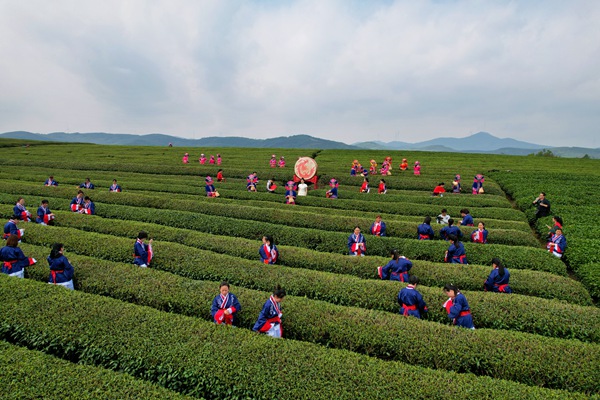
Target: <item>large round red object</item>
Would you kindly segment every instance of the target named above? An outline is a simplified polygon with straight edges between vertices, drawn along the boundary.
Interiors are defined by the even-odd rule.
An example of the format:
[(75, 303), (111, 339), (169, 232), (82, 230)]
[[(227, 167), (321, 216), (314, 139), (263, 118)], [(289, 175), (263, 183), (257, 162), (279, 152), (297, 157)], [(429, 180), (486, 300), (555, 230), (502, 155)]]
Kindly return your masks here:
[(316, 174), (317, 168), (317, 164), (315, 160), (309, 157), (300, 157), (295, 164), (294, 169), (296, 176), (297, 176), (306, 180), (311, 179)]

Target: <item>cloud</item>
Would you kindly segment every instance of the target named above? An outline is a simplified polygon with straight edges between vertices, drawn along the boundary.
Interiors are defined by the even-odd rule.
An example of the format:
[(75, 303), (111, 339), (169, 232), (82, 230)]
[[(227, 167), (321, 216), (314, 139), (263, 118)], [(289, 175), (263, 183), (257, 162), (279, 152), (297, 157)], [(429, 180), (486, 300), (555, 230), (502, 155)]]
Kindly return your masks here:
[(589, 1), (548, 1), (541, 7), (524, 2), (426, 1), (286, 1), (282, 2), (174, 1), (81, 2), (57, 1), (0, 2), (0, 92), (0, 131), (23, 129), (42, 132), (62, 130), (140, 133), (159, 132), (186, 137), (237, 135), (260, 138), (301, 133), (348, 142), (370, 139), (416, 141), (442, 136), (464, 136), (484, 129), (500, 137), (512, 137), (538, 143), (561, 145), (590, 145), (589, 134), (598, 130), (600, 115), (600, 36), (596, 22), (600, 16), (600, 3)]

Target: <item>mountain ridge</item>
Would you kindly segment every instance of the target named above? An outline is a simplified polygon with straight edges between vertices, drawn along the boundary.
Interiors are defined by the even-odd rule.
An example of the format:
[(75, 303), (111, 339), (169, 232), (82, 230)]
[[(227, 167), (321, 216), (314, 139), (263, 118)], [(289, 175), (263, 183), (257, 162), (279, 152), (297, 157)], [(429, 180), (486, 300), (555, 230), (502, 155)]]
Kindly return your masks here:
[(498, 138), (487, 132), (479, 132), (463, 138), (443, 137), (415, 143), (396, 141), (387, 142), (377, 141), (359, 142), (350, 144), (324, 139), (302, 134), (264, 139), (257, 139), (242, 137), (221, 137), (213, 136), (196, 139), (189, 139), (157, 133), (141, 135), (103, 132), (77, 133), (54, 132), (47, 134), (42, 134), (23, 131), (14, 131), (0, 134), (0, 138), (9, 138), (27, 140), (88, 143), (112, 145), (166, 146), (170, 144), (179, 147), (234, 147), (279, 148), (329, 149), (380, 150), (407, 150), (470, 153), (484, 153), (514, 155), (527, 155), (538, 152), (544, 149), (550, 150), (554, 155), (569, 157), (580, 157), (587, 155), (592, 158), (600, 158), (600, 149), (573, 147), (557, 147), (540, 145), (509, 138)]

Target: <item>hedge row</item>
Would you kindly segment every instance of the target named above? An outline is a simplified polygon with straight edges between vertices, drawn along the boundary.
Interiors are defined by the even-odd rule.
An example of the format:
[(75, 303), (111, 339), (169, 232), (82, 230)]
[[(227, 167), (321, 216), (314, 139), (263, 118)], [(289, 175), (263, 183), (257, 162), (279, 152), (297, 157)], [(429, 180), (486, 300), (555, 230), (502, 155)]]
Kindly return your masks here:
[[(557, 177), (566, 178), (562, 172), (558, 175), (550, 175), (546, 173), (535, 179), (536, 184), (532, 186), (527, 182), (534, 179), (535, 173), (530, 171), (519, 175), (506, 173), (500, 173), (496, 174), (509, 193), (517, 199), (516, 203), (525, 213), (536, 229), (541, 238), (546, 238), (548, 230), (547, 225), (552, 225), (551, 217), (542, 218), (536, 221), (534, 216), (535, 208), (532, 204), (532, 200), (542, 191), (546, 192), (551, 203), (552, 209), (552, 215), (560, 215), (564, 221), (564, 232), (568, 245), (563, 260), (575, 273), (578, 278), (582, 281), (594, 298), (600, 299), (600, 273), (592, 266), (600, 262), (600, 241), (598, 237), (599, 232), (597, 226), (589, 227), (597, 217), (597, 206), (598, 200), (590, 184), (590, 171), (581, 170), (576, 173), (570, 174), (567, 183), (563, 178), (557, 186)], [(579, 229), (573, 229), (573, 233), (570, 232), (571, 228), (580, 225)], [(585, 206), (580, 203), (581, 198), (585, 202)], [(559, 201), (553, 200), (564, 198)]]
[[(302, 207), (294, 207), (293, 211), (308, 212), (318, 214), (325, 213), (330, 216), (336, 215), (348, 217), (366, 218), (373, 221), (377, 215), (381, 214), (385, 221), (396, 221), (411, 222), (417, 225), (421, 223), (424, 217), (420, 215), (416, 216), (397, 215), (373, 211), (370, 212), (316, 207), (303, 205)], [(149, 184), (139, 184), (145, 190), (141, 192), (125, 190), (128, 195), (138, 195), (163, 196), (171, 200), (175, 199), (190, 200), (204, 204), (215, 204), (215, 200), (206, 198), (204, 188), (198, 188), (191, 186), (186, 187), (189, 191), (201, 195), (197, 198), (174, 193), (175, 188), (157, 184), (153, 192), (149, 192)], [(521, 231), (531, 237), (531, 229), (525, 221), (513, 221), (497, 219), (485, 219), (487, 229), (504, 229)], [(290, 206), (285, 204), (281, 201), (272, 201), (274, 196), (266, 196), (267, 200), (263, 201), (249, 198), (244, 200), (244, 206), (274, 209), (292, 210)], [(88, 193), (94, 200), (101, 199), (106, 202), (113, 202), (118, 201), (114, 196), (110, 195), (103, 190), (96, 189), (93, 191), (89, 190)], [(66, 187), (52, 188), (55, 193), (65, 197), (74, 196), (76, 190)], [(241, 205), (238, 199), (218, 198), (218, 204)], [(40, 185), (34, 184), (34, 193), (43, 194), (48, 192), (40, 192)], [(460, 214), (453, 215), (456, 221), (460, 221)], [(12, 188), (16, 181), (6, 181)], [(518, 231), (517, 236), (521, 236), (524, 234)], [(178, 186), (177, 191), (184, 187)], [(172, 193), (166, 197), (165, 193)], [(120, 194), (122, 198), (126, 194)], [(436, 213), (433, 217), (435, 222)]]
[(577, 274), (586, 288), (588, 288), (590, 295), (596, 299), (600, 299), (600, 263), (590, 263), (586, 264), (580, 265), (577, 270)]
[[(418, 191), (397, 190), (389, 189), (386, 196), (377, 196), (377, 186), (376, 182), (370, 195), (359, 194), (356, 187), (340, 186), (340, 191), (344, 191), (344, 199), (357, 199), (385, 203), (402, 202), (440, 205), (441, 202), (446, 206), (452, 205), (463, 207), (487, 207), (510, 208), (511, 204), (502, 196), (488, 196), (454, 195), (443, 198), (432, 197), (430, 193), (425, 193)], [(167, 192), (183, 194), (204, 194), (204, 181), (202, 177), (191, 181), (189, 176), (162, 178), (147, 174), (119, 174), (119, 181), (124, 182), (127, 190), (138, 190), (158, 192)], [(47, 169), (37, 168), (14, 172), (0, 172), (0, 179), (6, 179), (33, 182), (39, 184), (47, 179)], [(59, 179), (61, 186), (72, 185), (78, 186), (84, 179), (80, 171), (64, 170), (59, 171), (53, 170), (54, 175)], [(112, 184), (113, 174), (108, 174), (104, 171), (86, 171), (86, 176), (90, 176), (93, 183), (101, 190), (105, 190)], [(220, 182), (216, 184), (219, 190), (227, 189), (232, 190), (246, 190), (246, 179), (226, 178), (226, 182)], [(278, 194), (283, 195), (285, 182), (289, 181), (290, 175), (276, 181), (279, 187)], [(258, 188), (260, 192), (266, 192), (265, 186), (267, 179), (263, 179)], [(318, 194), (323, 197), (323, 192)]]
[[(222, 235), (241, 237), (251, 239), (259, 239), (266, 234), (271, 234), (279, 244), (302, 247), (325, 252), (346, 254), (348, 234), (311, 229), (291, 227), (264, 222), (250, 221), (218, 216), (211, 216), (187, 212), (167, 213), (162, 210), (150, 210), (137, 207), (137, 216), (128, 218), (143, 221), (169, 225)], [(465, 247), (469, 261), (475, 264), (488, 264), (493, 257), (499, 257), (504, 260), (508, 268), (529, 269), (550, 272), (561, 275), (566, 275), (566, 268), (564, 264), (544, 250), (520, 246), (516, 247), (491, 244), (486, 245), (466, 243)], [(442, 261), (448, 244), (441, 241), (419, 241), (415, 239), (384, 238), (374, 237), (367, 241), (368, 255), (388, 256), (391, 249), (396, 249), (409, 258), (437, 262)], [(97, 207), (98, 214), (110, 217), (111, 207), (102, 208), (100, 203)], [(63, 208), (68, 204), (64, 199)], [(135, 212), (132, 208), (131, 215)]]
[[(489, 336), (489, 332), (481, 333), (477, 331), (460, 339), (463, 349), (454, 348), (460, 354), (454, 360), (432, 364), (430, 360), (439, 357), (431, 352), (430, 347), (441, 349), (457, 338), (453, 328), (425, 321), (414, 324), (406, 324), (406, 318), (398, 314), (379, 313), (352, 307), (344, 307), (298, 297), (290, 296), (285, 301), (285, 330), (287, 338), (316, 343), (387, 359), (440, 369), (466, 371), (521, 382), (528, 382), (530, 378), (518, 368), (512, 370), (524, 356), (499, 347), (494, 351), (486, 350), (480, 340)], [(194, 281), (153, 270), (145, 271), (130, 266), (104, 263), (100, 264), (86, 257), (77, 259), (78, 269), (84, 269), (83, 279), (78, 278), (78, 287), (83, 287), (86, 292), (100, 294), (107, 293), (112, 297), (142, 305), (149, 305), (165, 311), (183, 310), (186, 315), (196, 316), (211, 321), (209, 310), (212, 300), (218, 292), (219, 282)], [(231, 291), (238, 296), (242, 305), (240, 316), (240, 327), (251, 329), (269, 293), (233, 287)], [(498, 332), (498, 341), (508, 342), (517, 348), (526, 342), (529, 347), (528, 358), (531, 363), (533, 359), (544, 360), (553, 350), (548, 349), (545, 340), (535, 336)], [(44, 282), (47, 278), (47, 270), (33, 272)], [(580, 343), (570, 341), (561, 345), (578, 347)], [(407, 356), (411, 348), (420, 356)], [(481, 371), (481, 363), (486, 364), (489, 369)]]
[[(152, 262), (152, 267), (194, 279), (219, 280), (224, 279), (236, 284), (253, 289), (269, 290), (279, 283), (284, 283), (291, 294), (343, 305), (397, 312), (396, 296), (400, 286), (397, 282), (383, 281), (366, 281), (355, 277), (264, 264), (190, 248), (179, 244), (160, 242), (155, 245), (156, 258)], [(464, 291), (469, 298), (477, 325), (481, 327), (508, 329), (541, 334), (551, 337), (577, 338), (588, 341), (600, 341), (600, 310), (560, 302), (517, 295), (506, 296), (490, 293)], [(131, 262), (132, 240), (66, 229), (41, 226), (27, 233), (23, 240), (35, 245), (48, 245), (48, 234), (60, 235), (60, 241), (71, 251), (117, 262)], [(429, 318), (444, 323), (447, 319), (439, 306), (447, 299), (440, 288), (421, 287), (421, 291), (432, 307)], [(565, 315), (569, 315), (570, 322), (567, 327), (564, 321)], [(503, 318), (508, 313), (511, 318)]]
[[(81, 362), (112, 367), (191, 395), (216, 397), (273, 397), (273, 382), (277, 383), (277, 398), (330, 398), (333, 392), (340, 398), (354, 398), (359, 391), (370, 393), (373, 398), (416, 397), (440, 397), (440, 385), (455, 395), (481, 396), (490, 394), (490, 388), (518, 397), (531, 392), (540, 397), (558, 394), (530, 387), (525, 388), (502, 381), (428, 370), (401, 363), (382, 361), (344, 351), (327, 349), (311, 344), (287, 340), (276, 340), (241, 329), (228, 329), (190, 318), (123, 303), (117, 300), (93, 296), (44, 284), (0, 277), (0, 294), (5, 301), (0, 319), (0, 336), (13, 342), (47, 350), (54, 354), (76, 356)], [(435, 361), (443, 363), (466, 354), (471, 350), (464, 343), (476, 344), (475, 338), (492, 345), (481, 350), (471, 361), (493, 374), (515, 369), (520, 379), (528, 384), (594, 394), (598, 389), (598, 346), (545, 338), (548, 347), (570, 346), (569, 356), (557, 358), (548, 353), (548, 361), (497, 351), (504, 359), (504, 364), (494, 367), (481, 360), (479, 355), (504, 345), (493, 331), (474, 332), (440, 327), (439, 333), (452, 337), (452, 348), (440, 349), (443, 354)], [(407, 328), (427, 324), (407, 317), (403, 322)], [(406, 356), (411, 362), (423, 356), (420, 352), (409, 350)], [(527, 340), (530, 335), (514, 334), (514, 340)], [(535, 344), (523, 344), (535, 352)], [(406, 380), (414, 383), (406, 386)]]
[[(120, 215), (117, 223), (114, 213), (111, 219), (95, 218), (92, 225), (90, 219), (86, 216), (68, 212), (57, 212), (58, 218), (56, 222), (57, 226), (72, 228), (117, 236), (132, 237), (138, 230), (145, 230), (158, 240), (175, 242), (201, 249), (257, 261), (257, 249), (259, 242), (248, 239), (215, 235), (154, 224), (121, 219), (132, 215)], [(348, 274), (367, 279), (377, 279), (376, 268), (387, 263), (390, 258), (378, 257), (349, 257), (345, 255), (322, 253), (307, 249), (289, 246), (279, 246), (280, 253), (279, 264), (296, 268), (303, 268), (341, 274)], [(515, 269), (511, 271), (511, 286), (516, 293), (551, 299), (559, 299), (582, 305), (592, 305), (591, 297), (580, 283), (572, 279), (544, 272)], [(449, 282), (455, 283), (464, 290), (483, 291), (482, 282), (487, 278), (491, 267), (472, 265), (444, 264), (415, 260), (412, 272), (420, 277), (421, 283), (427, 286), (442, 286)], [(11, 206), (0, 205), (0, 215), (8, 215)]]
[(149, 399), (189, 399), (189, 397), (174, 392), (125, 374), (97, 367), (76, 364), (47, 355), (43, 353), (12, 345), (6, 342), (0, 341), (0, 392), (4, 398), (23, 399), (41, 398), (46, 399), (54, 398), (99, 399), (124, 399), (128, 398)]
[[(297, 198), (297, 204), (341, 209), (351, 209), (364, 211), (381, 212), (404, 215), (437, 216), (443, 206), (422, 205), (415, 203), (401, 203), (383, 204), (376, 202), (338, 199), (334, 200), (309, 196)], [(167, 203), (192, 204), (187, 206), (197, 205), (197, 198), (187, 195), (170, 195), (152, 192), (147, 194), (142, 192), (130, 193), (123, 192), (118, 194), (101, 191), (94, 193), (94, 200), (101, 201), (107, 201), (111, 199), (120, 203), (129, 197), (138, 199), (136, 204), (151, 202), (151, 206), (155, 208), (173, 208)], [(29, 194), (43, 196), (52, 193), (58, 193), (66, 197), (73, 196), (75, 191), (71, 188), (47, 187), (30, 183), (22, 183), (17, 181), (4, 180), (0, 181), (5, 185), (5, 191), (21, 195)], [(513, 209), (489, 207), (471, 211), (477, 219), (491, 218), (496, 219), (503, 219), (517, 221), (525, 221), (522, 213)], [(268, 193), (253, 193), (241, 190), (221, 191), (221, 195), (225, 197), (240, 200), (267, 200), (282, 203), (282, 199)], [(446, 207), (450, 215), (460, 215), (460, 207)], [(211, 199), (216, 201), (212, 204), (218, 204), (218, 199)]]
[[(225, 204), (218, 202), (205, 202), (200, 208), (197, 201), (183, 201), (170, 198), (158, 202), (164, 208), (195, 211), (208, 215), (222, 216), (251, 221), (258, 221), (279, 224), (294, 227), (308, 228), (338, 232), (352, 232), (355, 226), (361, 226), (367, 232), (374, 220), (362, 217), (332, 216), (316, 213), (299, 211), (290, 207), (283, 209), (260, 208), (237, 204)], [(539, 243), (531, 233), (506, 229), (489, 229), (489, 242), (499, 244), (535, 247), (539, 247)], [(132, 193), (123, 193), (116, 196), (111, 193), (101, 193), (93, 198), (100, 214), (101, 209), (99, 201), (105, 202), (112, 205), (103, 207), (118, 208), (118, 204), (138, 205), (145, 197)], [(394, 237), (415, 239), (418, 223), (398, 221), (387, 221), (387, 236)], [(459, 227), (464, 235), (463, 241), (469, 241), (474, 227)], [(10, 195), (3, 195), (0, 201), (8, 202), (16, 196)], [(442, 226), (434, 223), (432, 226), (439, 240), (439, 231)], [(57, 202), (61, 208), (65, 208), (65, 200)], [(145, 205), (150, 206), (150, 201), (146, 201)], [(156, 200), (155, 195), (151, 199)], [(157, 205), (155, 201), (152, 205)]]

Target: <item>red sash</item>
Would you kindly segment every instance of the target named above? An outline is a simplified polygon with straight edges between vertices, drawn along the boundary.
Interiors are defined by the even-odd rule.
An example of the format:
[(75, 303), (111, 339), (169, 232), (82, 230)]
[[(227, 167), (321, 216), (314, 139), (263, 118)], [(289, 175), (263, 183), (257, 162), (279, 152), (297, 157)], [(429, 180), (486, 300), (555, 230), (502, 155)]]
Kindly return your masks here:
[(374, 224), (374, 226), (371, 232), (373, 235), (380, 236), (381, 230), (381, 224)]
[[(272, 295), (271, 295), (269, 299), (274, 307), (277, 314), (277, 316), (267, 319), (265, 323), (259, 330), (261, 332), (266, 332), (271, 329), (272, 325), (276, 323), (281, 324), (281, 319), (280, 317), (281, 313), (280, 308), (278, 304), (275, 300)], [(281, 332), (283, 336), (283, 331), (281, 328)]]
[(452, 256), (453, 260), (459, 260), (461, 264), (465, 264), (466, 255), (464, 253), (463, 255), (457, 256)]
[(470, 310), (465, 310), (467, 311), (462, 311), (459, 313), (459, 317), (463, 317), (468, 315), (472, 315), (471, 314)]
[(505, 291), (508, 286), (508, 284), (504, 284), (500, 285), (498, 284), (494, 284), (495, 287), (498, 288), (499, 293), (500, 292), (505, 292)]
[(353, 243), (351, 246), (351, 251), (357, 254), (357, 255), (361, 255), (363, 253), (363, 249), (358, 245), (363, 244), (364, 246), (364, 243)]
[(65, 270), (60, 270), (54, 271), (56, 270), (50, 270), (53, 282), (51, 283), (56, 284), (56, 275), (59, 273), (63, 273), (64, 271)]
[(409, 313), (407, 312), (417, 310), (417, 306), (415, 305), (410, 305), (402, 304), (402, 308), (404, 309), (403, 315), (405, 316), (409, 316)]
[[(478, 230), (476, 230), (472, 235), (473, 242), (478, 243), (484, 243), (484, 239), (483, 232)], [(468, 224), (467, 226), (469, 226)]]
[(4, 261), (3, 266), (9, 271), (11, 271), (13, 266), (13, 264), (17, 262), (17, 260), (11, 260), (9, 261)]
[[(222, 301), (221, 305), (218, 310), (215, 314), (215, 322), (218, 324), (224, 323), (228, 325), (232, 325), (233, 319), (233, 314), (225, 314), (225, 310), (227, 309), (226, 305), (229, 300), (229, 294), (225, 297), (221, 295), (220, 296)], [(232, 311), (233, 313), (236, 309), (232, 307)]]
[(429, 235), (423, 234), (419, 234), (419, 240), (428, 240), (430, 239)]
[(264, 246), (263, 244), (263, 249), (266, 255), (266, 257), (264, 261), (265, 264), (269, 264), (272, 260), (273, 263), (275, 263), (277, 259), (277, 253), (275, 250), (271, 251), (271, 249), (265, 244)]

